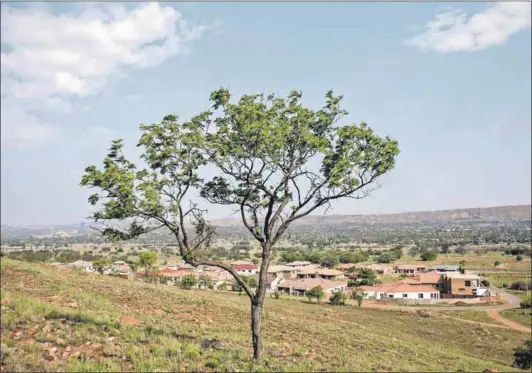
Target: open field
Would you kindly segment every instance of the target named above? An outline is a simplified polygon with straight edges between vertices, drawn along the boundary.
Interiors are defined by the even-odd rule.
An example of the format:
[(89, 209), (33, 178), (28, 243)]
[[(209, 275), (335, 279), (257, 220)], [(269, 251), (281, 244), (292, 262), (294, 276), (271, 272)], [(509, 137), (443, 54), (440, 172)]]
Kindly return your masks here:
[(251, 353), (248, 318), (249, 304), (246, 297), (230, 293), (203, 291), (187, 291), (176, 288), (118, 279), (110, 277), (57, 270), (47, 266), (2, 259), (2, 371), (98, 371), (113, 370), (136, 371), (238, 371), (317, 371), (321, 369), (340, 371), (457, 371), (481, 371), (490, 367), (502, 371), (512, 371), (512, 349), (522, 344), (529, 334), (509, 329), (465, 322), (434, 314), (424, 318), (415, 313), (362, 308), (311, 304), (298, 301), (267, 299), (264, 331), (266, 359), (258, 366), (249, 359)]
[(532, 310), (530, 309), (512, 309), (508, 310), (501, 311), (501, 315), (506, 318), (512, 321), (514, 321), (520, 324), (528, 327), (532, 327)]

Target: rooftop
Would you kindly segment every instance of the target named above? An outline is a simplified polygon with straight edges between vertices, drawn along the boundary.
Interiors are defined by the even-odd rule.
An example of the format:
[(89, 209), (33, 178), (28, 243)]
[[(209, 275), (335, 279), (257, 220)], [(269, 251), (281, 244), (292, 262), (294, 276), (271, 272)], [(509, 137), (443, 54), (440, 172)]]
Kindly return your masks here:
[(308, 290), (315, 287), (320, 286), (325, 290), (332, 289), (341, 286), (347, 286), (347, 281), (343, 282), (337, 282), (320, 278), (309, 278), (307, 279), (303, 279), (285, 280), (280, 283), (278, 287), (287, 288), (293, 288), (299, 290)]

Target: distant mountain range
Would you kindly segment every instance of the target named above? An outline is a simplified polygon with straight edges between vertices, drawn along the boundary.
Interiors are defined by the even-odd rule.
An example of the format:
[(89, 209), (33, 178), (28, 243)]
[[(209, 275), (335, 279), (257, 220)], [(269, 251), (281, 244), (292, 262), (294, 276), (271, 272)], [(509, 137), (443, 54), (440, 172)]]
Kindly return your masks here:
[[(391, 214), (356, 215), (309, 215), (295, 222), (293, 226), (336, 225), (350, 224), (354, 225), (375, 224), (392, 224), (396, 225), (409, 224), (435, 223), (486, 222), (493, 222), (508, 223), (520, 221), (530, 221), (532, 217), (532, 205), (514, 205), (483, 208), (470, 208), (449, 210), (410, 212)], [(75, 230), (79, 232), (90, 231), (88, 222), (68, 225), (12, 226), (1, 225), (2, 235), (6, 234), (33, 231), (46, 231), (55, 230), (68, 231)], [(212, 225), (224, 227), (238, 226), (242, 224), (239, 218), (228, 217), (220, 219), (211, 220)]]
[[(526, 221), (532, 219), (532, 205), (515, 205), (513, 206), (503, 206), (483, 208), (473, 208), (446, 210), (410, 212), (391, 214), (353, 215), (309, 215), (295, 222), (294, 225), (319, 225), (352, 224), (356, 225), (361, 224), (408, 224), (438, 222), (464, 222), (468, 221), (487, 222), (505, 222)], [(224, 218), (210, 221), (216, 226), (227, 226), (240, 225), (241, 223), (239, 218)]]

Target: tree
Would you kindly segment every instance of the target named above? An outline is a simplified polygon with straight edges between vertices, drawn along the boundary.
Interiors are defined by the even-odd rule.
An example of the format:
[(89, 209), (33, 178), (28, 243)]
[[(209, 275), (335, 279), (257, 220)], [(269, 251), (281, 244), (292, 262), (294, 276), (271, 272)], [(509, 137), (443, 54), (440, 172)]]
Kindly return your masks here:
[(514, 361), (513, 366), (518, 367), (522, 369), (530, 369), (532, 365), (532, 340), (528, 340), (524, 342), (524, 347), (521, 347), (514, 350)]
[(147, 274), (153, 270), (155, 266), (157, 259), (157, 253), (156, 253), (152, 251), (144, 251), (140, 253), (139, 258), (139, 265), (144, 268), (145, 272), (145, 274)]
[(364, 292), (362, 288), (356, 287), (351, 293), (351, 299), (355, 300), (357, 303), (360, 308), (362, 304), (364, 299)]
[(321, 286), (316, 286), (318, 287), (311, 288), (311, 289), (306, 291), (305, 294), (309, 300), (309, 304), (313, 300), (311, 299), (316, 298), (318, 305), (320, 302), (320, 301), (324, 296), (324, 292)]
[(500, 265), (501, 264), (500, 261), (495, 261), (494, 263), (494, 267), (495, 265), (496, 267)]
[(110, 260), (106, 258), (101, 258), (99, 259), (98, 259), (93, 262), (93, 266), (100, 274), (104, 274), (105, 271), (111, 268), (112, 264)]
[(517, 255), (516, 257), (516, 261), (522, 261), (523, 259), (523, 257), (521, 255)]
[(410, 248), (408, 252), (408, 253), (413, 259), (416, 255), (420, 254), (420, 250), (419, 246), (415, 246), (411, 248)]
[(465, 267), (466, 263), (465, 260), (461, 260), (459, 263), (459, 269), (460, 273), (464, 274), (465, 272)]
[[(397, 142), (387, 137), (379, 137), (365, 123), (338, 125), (338, 121), (348, 113), (340, 107), (342, 98), (328, 91), (323, 109), (315, 110), (302, 107), (300, 92), (292, 91), (287, 98), (260, 95), (244, 95), (237, 103), (232, 103), (229, 90), (222, 88), (211, 93), (212, 108), (184, 122), (179, 122), (175, 115), (168, 115), (159, 123), (141, 126), (140, 146), (144, 148), (141, 158), (148, 167), (141, 169), (124, 157), (122, 140), (114, 140), (101, 170), (93, 166), (86, 167), (80, 185), (99, 189), (99, 193), (90, 195), (88, 203), (101, 205), (101, 210), (93, 214), (93, 220), (106, 223), (101, 232), (108, 239), (130, 239), (164, 226), (175, 236), (182, 258), (191, 265), (213, 265), (228, 271), (243, 288), (251, 302), (251, 330), (254, 359), (260, 360), (262, 352), (261, 326), (266, 286), (266, 276), (274, 248), (293, 222), (319, 209), (327, 209), (334, 200), (364, 198), (371, 194), (378, 179), (394, 167), (399, 150)], [(210, 251), (215, 229), (204, 218), (204, 212), (195, 203), (186, 204), (195, 189), (206, 202), (234, 207), (240, 214), (243, 224), (257, 243), (262, 254), (260, 273), (256, 290), (251, 289), (231, 267), (215, 258)], [(218, 175), (207, 181), (200, 177), (200, 169), (207, 165), (217, 170)], [(315, 159), (322, 163), (319, 169), (310, 169), (309, 162)], [(117, 225), (115, 221), (129, 221), (129, 227), (125, 229)], [(186, 230), (187, 222), (194, 230)]]
[(462, 256), (466, 253), (466, 249), (465, 246), (461, 245), (459, 245), (455, 250), (456, 253)]
[(438, 254), (437, 253), (435, 250), (425, 250), (420, 255), (423, 261), (432, 261), (436, 259)]
[(186, 275), (181, 278), (180, 283), (181, 287), (182, 287), (185, 289), (190, 289), (196, 286), (198, 282), (197, 277), (191, 274), (190, 275)]
[(214, 285), (212, 280), (209, 276), (205, 275), (200, 275), (198, 278), (198, 283), (201, 288), (209, 289), (213, 289), (214, 287)]
[(328, 300), (334, 305), (345, 305), (346, 297), (345, 293), (341, 291), (335, 291)]
[(358, 280), (358, 284), (360, 285), (373, 286), (379, 283), (380, 282), (376, 275), (374, 271), (367, 269), (361, 269), (359, 273)]
[(450, 245), (447, 243), (443, 243), (440, 247), (440, 253), (444, 254), (448, 254), (450, 250)]

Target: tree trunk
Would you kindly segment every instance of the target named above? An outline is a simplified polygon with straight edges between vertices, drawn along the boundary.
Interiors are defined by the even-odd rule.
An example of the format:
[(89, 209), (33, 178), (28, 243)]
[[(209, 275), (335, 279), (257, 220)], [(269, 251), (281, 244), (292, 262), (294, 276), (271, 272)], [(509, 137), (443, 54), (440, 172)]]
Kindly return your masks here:
[(253, 358), (258, 361), (261, 359), (262, 353), (262, 338), (261, 333), (262, 313), (263, 309), (262, 308), (262, 303), (258, 303), (252, 302), (251, 311), (251, 325), (253, 348)]

